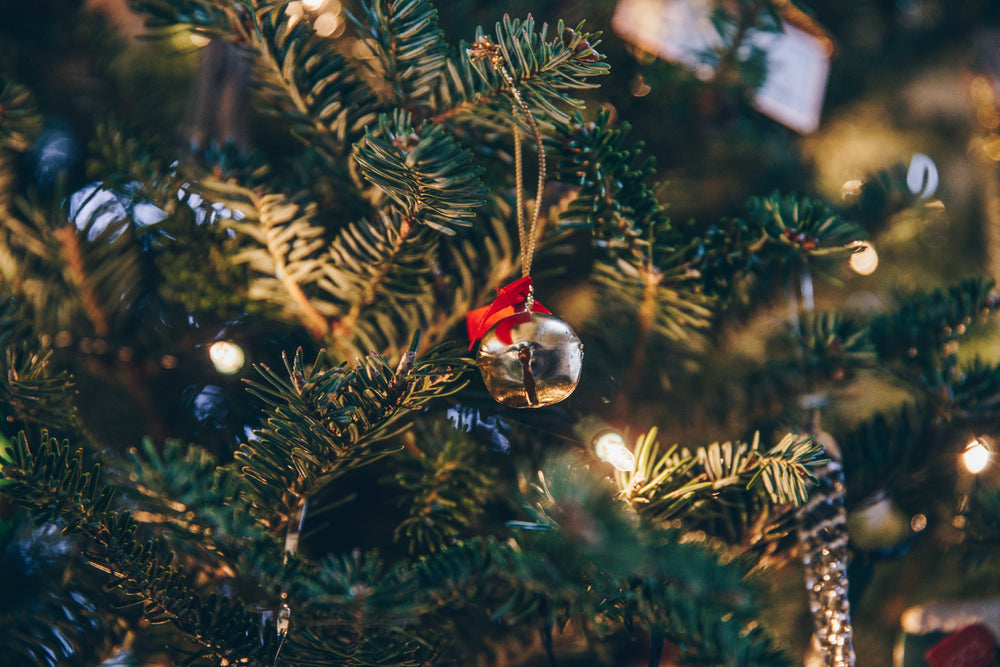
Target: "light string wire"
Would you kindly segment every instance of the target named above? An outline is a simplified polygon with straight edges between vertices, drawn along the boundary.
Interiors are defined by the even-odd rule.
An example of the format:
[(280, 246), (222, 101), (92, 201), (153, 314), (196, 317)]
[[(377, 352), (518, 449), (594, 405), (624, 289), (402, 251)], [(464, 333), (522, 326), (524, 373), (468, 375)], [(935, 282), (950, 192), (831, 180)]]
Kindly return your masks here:
[[(298, 516), (290, 519), (286, 532), (284, 548), (283, 566), (287, 566), (290, 556), (297, 553), (309, 500), (303, 499), (298, 511)], [(281, 652), (285, 645), (289, 633), (292, 610), (288, 602), (287, 592), (282, 590), (280, 594), (281, 603), (278, 612), (276, 622), (276, 631), (278, 639), (278, 644), (276, 648), (272, 667), (277, 667)]]

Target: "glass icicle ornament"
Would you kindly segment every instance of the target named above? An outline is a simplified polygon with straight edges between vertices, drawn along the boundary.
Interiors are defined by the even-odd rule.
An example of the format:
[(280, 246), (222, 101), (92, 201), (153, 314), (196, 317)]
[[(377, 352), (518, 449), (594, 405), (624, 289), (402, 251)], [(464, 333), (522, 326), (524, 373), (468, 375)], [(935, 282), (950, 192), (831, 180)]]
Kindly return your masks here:
[(823, 446), (831, 461), (815, 472), (820, 485), (797, 513), (799, 547), (805, 570), (810, 609), (814, 624), (813, 644), (822, 659), (818, 664), (828, 667), (855, 667), (855, 658), (848, 592), (847, 557), (848, 535), (844, 503), (845, 489), (839, 447), (831, 435), (818, 429), (818, 420), (814, 420), (812, 431), (816, 441)]

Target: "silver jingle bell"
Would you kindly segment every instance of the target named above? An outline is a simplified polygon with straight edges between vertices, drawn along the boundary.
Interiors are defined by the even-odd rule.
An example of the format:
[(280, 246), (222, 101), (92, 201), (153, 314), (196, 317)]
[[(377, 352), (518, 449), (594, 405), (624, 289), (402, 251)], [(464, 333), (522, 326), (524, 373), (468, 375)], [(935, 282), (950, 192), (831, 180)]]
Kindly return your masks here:
[(562, 401), (573, 392), (579, 381), (582, 369), (583, 345), (566, 321), (550, 314), (524, 311), (500, 320), (483, 336), (477, 356), (477, 362), (488, 391), (497, 402), (510, 407), (542, 407)]

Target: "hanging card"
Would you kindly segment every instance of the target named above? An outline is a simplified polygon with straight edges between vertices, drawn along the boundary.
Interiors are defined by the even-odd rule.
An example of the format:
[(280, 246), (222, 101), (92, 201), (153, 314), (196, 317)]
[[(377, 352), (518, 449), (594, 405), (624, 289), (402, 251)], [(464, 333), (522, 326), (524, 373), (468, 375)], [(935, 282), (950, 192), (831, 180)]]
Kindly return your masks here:
[[(763, 50), (766, 56), (767, 74), (764, 82), (754, 94), (753, 103), (759, 111), (794, 130), (804, 134), (814, 131), (819, 124), (828, 79), (832, 42), (816, 24), (800, 13), (789, 13), (788, 18), (782, 21), (783, 32), (750, 31), (746, 44)], [(613, 19), (613, 27), (618, 34), (643, 50), (687, 67), (703, 80), (711, 79), (714, 74), (712, 52), (720, 49), (724, 42), (712, 20), (713, 0), (620, 0)]]

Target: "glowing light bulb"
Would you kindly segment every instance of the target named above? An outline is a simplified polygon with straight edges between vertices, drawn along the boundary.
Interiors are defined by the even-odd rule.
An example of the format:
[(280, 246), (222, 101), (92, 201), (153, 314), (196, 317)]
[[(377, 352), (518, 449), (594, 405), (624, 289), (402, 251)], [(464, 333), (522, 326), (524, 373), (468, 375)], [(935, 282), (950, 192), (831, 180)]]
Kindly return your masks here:
[(630, 472), (635, 470), (635, 458), (632, 452), (626, 445), (623, 437), (617, 431), (605, 431), (595, 438), (594, 445), (595, 453), (600, 460), (609, 463), (619, 471)]
[(234, 343), (227, 341), (216, 341), (209, 347), (209, 355), (212, 362), (218, 372), (226, 375), (230, 375), (236, 373), (243, 367), (245, 360), (245, 355), (242, 349)]
[(963, 464), (972, 474), (977, 474), (985, 470), (989, 463), (991, 458), (991, 451), (988, 445), (980, 438), (977, 438), (968, 443), (962, 455)]
[(870, 275), (875, 271), (878, 265), (878, 256), (872, 244), (866, 241), (855, 241), (848, 244), (846, 248), (853, 249), (860, 249), (852, 252), (849, 261), (851, 268), (857, 273), (861, 275)]
[(301, 0), (303, 7), (308, 11), (316, 11), (320, 9), (324, 4), (326, 0)]

